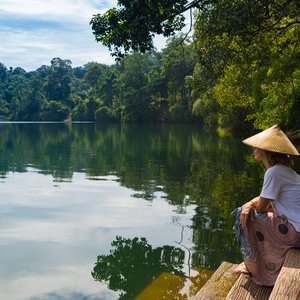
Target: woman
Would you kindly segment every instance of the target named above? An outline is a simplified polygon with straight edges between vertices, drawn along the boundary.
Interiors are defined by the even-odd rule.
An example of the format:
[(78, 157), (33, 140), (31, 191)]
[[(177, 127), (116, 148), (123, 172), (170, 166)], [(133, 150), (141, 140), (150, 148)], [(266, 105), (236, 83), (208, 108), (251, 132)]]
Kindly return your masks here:
[(296, 247), (300, 247), (300, 176), (291, 168), (292, 164), (291, 156), (299, 156), (298, 151), (277, 125), (268, 129), (245, 140), (243, 142), (253, 148), (256, 160), (262, 161), (266, 169), (261, 194), (233, 212), (236, 222), (234, 227), (237, 238), (240, 244), (244, 262), (237, 267), (235, 272), (249, 274), (257, 284), (267, 286), (273, 286), (283, 264), (285, 255), (289, 248)]

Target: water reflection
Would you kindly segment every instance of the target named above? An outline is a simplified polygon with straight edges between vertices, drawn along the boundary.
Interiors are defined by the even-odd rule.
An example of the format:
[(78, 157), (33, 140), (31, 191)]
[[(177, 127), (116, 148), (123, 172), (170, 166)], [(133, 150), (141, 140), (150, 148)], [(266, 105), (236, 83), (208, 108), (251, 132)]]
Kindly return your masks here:
[(154, 248), (149, 244), (145, 238), (138, 238), (128, 239), (118, 236), (112, 243), (112, 248), (109, 255), (98, 255), (92, 274), (93, 278), (97, 281), (106, 282), (111, 290), (120, 291), (119, 299), (126, 300), (137, 299), (141, 300), (152, 299), (190, 299), (202, 287), (212, 274), (212, 271), (207, 270), (195, 271), (187, 277), (184, 271), (185, 252), (181, 249), (177, 247), (166, 245), (160, 247)]
[[(66, 295), (66, 299), (88, 294), (91, 300), (97, 292), (100, 299), (106, 299), (105, 292), (112, 299), (117, 299), (119, 289), (123, 291), (121, 297), (139, 296), (164, 282), (166, 293), (168, 284), (173, 285), (172, 289), (181, 295), (188, 279), (192, 281), (203, 280), (224, 260), (235, 262), (240, 260), (239, 248), (235, 245), (232, 229), (233, 222), (229, 213), (237, 206), (258, 194), (264, 171), (251, 158), (249, 149), (233, 138), (221, 139), (194, 126), (165, 125), (123, 126), (119, 125), (101, 126), (94, 124), (1, 124), (0, 126), (0, 167), (2, 195), (0, 202), (0, 252), (2, 271), (0, 269), (0, 293), (21, 281), (23, 289), (30, 286), (37, 290), (32, 299), (44, 299)], [(100, 296), (99, 288), (103, 286), (89, 275), (97, 255), (99, 255), (93, 274), (95, 279), (107, 283), (111, 290), (103, 289)], [(75, 289), (81, 281), (93, 291), (88, 293)], [(74, 285), (67, 284), (71, 273)], [(24, 295), (33, 295), (28, 291), (23, 290)], [(18, 270), (27, 275), (23, 279)], [(58, 281), (56, 274), (63, 274)], [(35, 280), (40, 289), (34, 288)], [(193, 270), (201, 270), (196, 276)], [(116, 240), (115, 236), (123, 236)]]
[(154, 248), (149, 244), (145, 238), (137, 238), (129, 239), (118, 237), (112, 243), (112, 249), (109, 255), (99, 255), (92, 273), (93, 278), (98, 281), (104, 281), (108, 283), (109, 288), (115, 291), (121, 291), (119, 299), (128, 300), (133, 299), (156, 278), (162, 273), (165, 272), (177, 275), (183, 276), (184, 251), (182, 249), (167, 245), (160, 247)]
[[(29, 166), (39, 170), (43, 174), (51, 175), (57, 181), (71, 181), (74, 172), (83, 172), (91, 179), (101, 176), (114, 175), (118, 177), (121, 184), (136, 191), (135, 196), (144, 199), (152, 200), (156, 192), (163, 191), (166, 195), (166, 200), (175, 205), (184, 205), (190, 202), (197, 203), (200, 195), (206, 196), (211, 194), (211, 189), (217, 175), (228, 170), (234, 172), (241, 170), (241, 160), (245, 152), (241, 150), (240, 142), (233, 140), (221, 140), (216, 137), (191, 126), (160, 126), (156, 125), (140, 126), (125, 126), (113, 125), (100, 127), (94, 124), (74, 124), (70, 126), (65, 124), (2, 124), (0, 126), (0, 142), (2, 146), (0, 153), (0, 173), (4, 179), (9, 171), (18, 172), (25, 172)], [(185, 197), (191, 193), (197, 193), (196, 197)]]

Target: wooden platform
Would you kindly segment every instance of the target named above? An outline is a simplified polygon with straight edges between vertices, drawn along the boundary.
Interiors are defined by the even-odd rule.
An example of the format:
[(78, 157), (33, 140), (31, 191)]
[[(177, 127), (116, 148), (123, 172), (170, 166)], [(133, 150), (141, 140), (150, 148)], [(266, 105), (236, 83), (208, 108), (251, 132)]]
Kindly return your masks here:
[(272, 288), (264, 287), (258, 285), (253, 282), (249, 276), (245, 275), (240, 275), (240, 276), (231, 289), (228, 295), (223, 299), (230, 300), (240, 299), (247, 300), (257, 300), (255, 299), (264, 300), (268, 300), (272, 291)]
[(275, 284), (269, 300), (289, 300), (300, 299), (300, 249), (290, 249), (287, 254), (284, 264)]
[(224, 261), (212, 276), (196, 295), (192, 300), (222, 300), (220, 299), (230, 300), (300, 300), (300, 249), (290, 249), (287, 254), (284, 264), (275, 284), (273, 288), (260, 286), (254, 283), (249, 276), (241, 274), (242, 275), (236, 275), (231, 272), (237, 266), (231, 263), (225, 262)]
[(194, 299), (197, 300), (214, 300), (225, 299), (231, 288), (234, 283), (235, 283), (239, 276), (233, 273), (234, 268), (238, 265), (227, 262), (223, 262), (220, 266), (214, 273), (212, 276), (201, 289), (197, 294)]

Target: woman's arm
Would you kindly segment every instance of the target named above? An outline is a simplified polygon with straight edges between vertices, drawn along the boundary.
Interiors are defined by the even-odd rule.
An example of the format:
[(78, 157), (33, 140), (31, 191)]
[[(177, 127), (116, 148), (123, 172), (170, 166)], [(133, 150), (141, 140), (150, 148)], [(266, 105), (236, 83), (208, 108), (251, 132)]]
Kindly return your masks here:
[(262, 198), (264, 197), (259, 196), (258, 198), (258, 202), (256, 207), (256, 211), (259, 213), (261, 213), (265, 212), (270, 211), (271, 205), (271, 203), (272, 199)]

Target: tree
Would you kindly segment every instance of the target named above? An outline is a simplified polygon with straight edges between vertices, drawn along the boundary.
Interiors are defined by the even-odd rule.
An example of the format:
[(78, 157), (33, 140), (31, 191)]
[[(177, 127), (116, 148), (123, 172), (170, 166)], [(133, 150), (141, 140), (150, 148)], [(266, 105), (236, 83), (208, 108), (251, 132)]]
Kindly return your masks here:
[(22, 69), (16, 71), (15, 73), (12, 67), (8, 75), (7, 80), (5, 91), (5, 98), (9, 104), (10, 114), (10, 118), (13, 120), (24, 120), (24, 112), (26, 104), (26, 99), (28, 98), (29, 90), (29, 86), (28, 81), (23, 72), (18, 72)]
[(99, 97), (103, 100), (104, 104), (108, 106), (109, 107), (113, 107), (117, 106), (117, 98), (118, 92), (117, 79), (119, 75), (119, 73), (116, 67), (117, 66), (109, 66), (105, 73), (101, 78), (98, 83), (98, 89)]
[(118, 117), (116, 111), (113, 109), (106, 106), (101, 106), (100, 108), (96, 110), (95, 115), (95, 121), (99, 123), (105, 123), (105, 122), (109, 123), (113, 123), (118, 121)]
[(96, 98), (90, 96), (86, 98), (86, 99), (79, 102), (76, 107), (72, 110), (71, 115), (73, 120), (80, 121), (95, 121), (96, 119), (96, 112), (103, 104), (103, 103), (100, 98), (94, 99)]
[(148, 85), (148, 74), (152, 63), (152, 59), (150, 55), (138, 53), (135, 53), (122, 59), (120, 68), (121, 72), (118, 83), (120, 86), (120, 95), (122, 110), (122, 121), (126, 122), (145, 121), (152, 120), (153, 115), (150, 106), (151, 99), (149, 94)]
[(6, 85), (7, 75), (7, 69), (1, 62), (0, 64), (0, 98), (3, 98), (5, 94)]
[(180, 121), (186, 121), (191, 119), (191, 107), (190, 89), (187, 88), (186, 81), (186, 76), (192, 76), (196, 61), (196, 52), (192, 43), (187, 38), (184, 42), (182, 34), (169, 39), (166, 48), (162, 50), (162, 74), (167, 82), (168, 92), (168, 98), (171, 115), (173, 120)]
[(42, 108), (41, 107), (40, 119), (46, 121), (61, 121), (65, 120), (68, 116), (70, 111), (68, 107), (60, 102), (53, 100), (52, 100), (45, 103), (44, 104)]
[(39, 116), (41, 109), (45, 102), (45, 98), (42, 92), (43, 84), (43, 82), (41, 78), (35, 73), (27, 80), (28, 82), (28, 92), (26, 96), (27, 97), (23, 97), (22, 102), (22, 118), (23, 120), (36, 121), (40, 120), (40, 116)]
[(0, 97), (0, 120), (6, 120), (8, 118), (9, 114), (9, 108), (8, 104), (5, 99), (1, 99)]
[[(300, 6), (299, 2), (294, 0), (286, 1), (252, 1), (248, 0), (230, 1), (221, 1), (216, 1), (210, 6), (204, 7), (198, 12), (195, 25), (195, 39), (199, 60), (194, 72), (194, 93), (197, 100), (194, 105), (194, 111), (200, 113), (206, 121), (229, 130), (241, 133), (253, 126), (261, 129), (275, 123), (293, 128), (298, 119), (294, 116), (292, 121), (291, 107), (296, 108), (297, 96), (297, 76), (292, 79), (292, 75), (299, 67), (299, 30), (300, 20), (299, 16)], [(284, 82), (286, 98), (278, 93), (284, 89), (282, 84), (273, 84), (278, 80)], [(278, 77), (274, 76), (273, 69), (278, 69)]]
[(118, 0), (117, 4), (120, 8), (115, 8), (109, 9), (105, 14), (95, 14), (90, 22), (96, 41), (102, 43), (114, 52), (111, 54), (119, 58), (131, 50), (145, 52), (153, 49), (153, 38), (155, 34), (161, 34), (166, 37), (174, 35), (176, 31), (181, 30), (184, 26), (184, 17), (182, 13), (193, 7), (200, 7), (200, 3), (206, 1), (170, 0)]
[[(189, 77), (189, 100), (193, 105), (193, 113), (202, 117), (206, 124), (226, 128), (230, 131), (236, 131), (247, 130), (251, 127), (264, 128), (268, 124), (276, 122), (292, 129), (298, 121), (297, 114), (299, 108), (298, 85), (298, 62), (300, 11), (300, 3), (296, 0), (268, 0), (258, 1), (246, 0), (228, 1), (224, 0), (172, 1), (164, 1), (156, 0), (152, 1), (138, 0), (133, 1), (119, 0), (117, 8), (113, 8), (102, 15), (95, 15), (91, 21), (92, 28), (96, 39), (111, 49), (117, 58), (133, 50), (147, 52), (153, 48), (152, 38), (156, 34), (167, 36), (173, 35), (175, 31), (182, 28), (184, 19), (180, 14), (191, 7), (198, 8), (194, 30), (194, 39), (197, 50), (197, 62), (193, 76)], [(183, 114), (182, 103), (176, 103), (171, 110), (174, 114)], [(278, 70), (281, 77), (276, 78), (272, 75), (272, 70), (277, 69), (276, 64), (279, 60), (282, 68)]]
[(99, 96), (97, 92), (98, 92), (98, 86), (101, 85), (101, 81), (103, 81), (105, 77), (106, 72), (109, 67), (107, 65), (101, 64), (94, 62), (90, 63), (89, 62), (86, 66), (87, 69), (84, 75), (84, 79), (88, 84), (90, 88), (90, 95), (93, 96)]
[(72, 74), (71, 69), (72, 71), (71, 64), (72, 64), (70, 60), (63, 60), (59, 58), (53, 58), (51, 61), (51, 65), (48, 70), (46, 88), (46, 94), (48, 99), (52, 99), (70, 105), (72, 103), (68, 103), (71, 90), (70, 86)]

